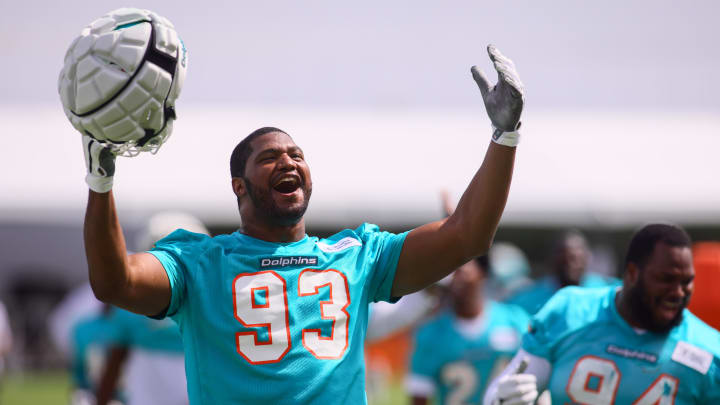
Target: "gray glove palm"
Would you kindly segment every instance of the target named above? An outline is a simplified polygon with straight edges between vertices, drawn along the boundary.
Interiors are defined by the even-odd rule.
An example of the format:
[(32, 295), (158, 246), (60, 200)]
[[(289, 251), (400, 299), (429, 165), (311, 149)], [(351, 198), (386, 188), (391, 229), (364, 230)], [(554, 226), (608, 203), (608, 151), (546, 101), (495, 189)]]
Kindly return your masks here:
[(474, 65), (471, 69), (472, 75), (480, 90), (489, 117), (495, 130), (492, 138), (496, 140), (505, 133), (517, 131), (521, 124), (520, 119), (524, 103), (524, 87), (517, 73), (514, 63), (502, 54), (492, 45), (488, 45), (487, 50), (491, 60), (498, 74), (498, 82), (492, 87), (485, 74)]
[(87, 135), (82, 136), (86, 167), (88, 172), (85, 180), (91, 190), (100, 193), (105, 193), (111, 190), (113, 183), (113, 178), (115, 170), (115, 154), (111, 149)]

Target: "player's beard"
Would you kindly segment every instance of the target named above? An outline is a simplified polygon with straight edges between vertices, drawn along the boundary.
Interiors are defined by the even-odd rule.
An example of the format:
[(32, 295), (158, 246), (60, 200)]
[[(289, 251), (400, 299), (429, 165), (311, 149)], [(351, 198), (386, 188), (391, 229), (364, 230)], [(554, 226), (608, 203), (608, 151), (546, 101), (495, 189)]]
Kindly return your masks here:
[(297, 207), (284, 209), (277, 205), (271, 194), (270, 190), (257, 187), (248, 179), (245, 179), (246, 187), (250, 198), (258, 213), (259, 213), (272, 224), (282, 226), (291, 226), (297, 224), (302, 218), (307, 209), (312, 191), (311, 187), (306, 187), (306, 183), (301, 184), (300, 187), (303, 191), (304, 196), (302, 205)]
[(633, 319), (649, 331), (657, 333), (666, 333), (681, 323), (683, 319), (683, 310), (687, 307), (690, 297), (686, 296), (683, 300), (683, 302), (674, 318), (667, 322), (662, 323), (657, 321), (653, 316), (654, 312), (654, 306), (657, 306), (662, 297), (649, 297), (645, 284), (644, 275), (640, 274), (637, 284), (626, 291), (629, 301)]

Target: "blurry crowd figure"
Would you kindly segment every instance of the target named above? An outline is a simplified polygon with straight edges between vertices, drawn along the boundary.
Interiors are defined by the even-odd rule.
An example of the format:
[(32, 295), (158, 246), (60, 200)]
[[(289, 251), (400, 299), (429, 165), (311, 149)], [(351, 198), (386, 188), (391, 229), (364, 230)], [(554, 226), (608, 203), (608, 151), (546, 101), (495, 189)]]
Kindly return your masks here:
[[(84, 284), (69, 294), (51, 315), (50, 330), (56, 345), (69, 359), (73, 389), (70, 401), (71, 405), (103, 405), (107, 404), (146, 405), (184, 405), (188, 403), (181, 336), (177, 325), (169, 319), (157, 320), (103, 304), (96, 300), (89, 284)], [(135, 251), (150, 250), (156, 242), (179, 228), (198, 233), (210, 234), (204, 225), (194, 217), (180, 212), (164, 212), (152, 216), (136, 239)]]
[[(425, 404), (434, 399), (435, 403), (478, 403), (482, 398), (486, 384), (494, 374), (503, 368), (520, 346), (520, 337), (529, 324), (529, 317), (521, 308), (497, 302), (486, 295), (486, 283), (492, 272), (488, 256), (481, 256), (470, 261), (436, 284), (436, 289), (445, 295), (437, 299), (441, 305), (436, 314), (419, 326), (415, 333), (409, 372), (405, 382), (408, 393), (412, 398), (413, 404)], [(500, 259), (495, 262), (503, 266), (500, 271), (504, 278), (492, 277), (499, 296), (505, 294), (530, 271), (522, 253), (507, 244), (496, 250)], [(448, 217), (455, 210), (447, 192), (442, 192), (441, 199), (444, 212)]]
[(599, 287), (610, 285), (620, 285), (619, 279), (590, 271), (587, 267), (590, 260), (590, 250), (586, 239), (583, 234), (576, 230), (571, 230), (564, 233), (556, 242), (552, 250), (550, 274), (543, 276), (536, 282), (517, 291), (507, 299), (508, 303), (518, 305), (525, 309), (530, 315), (535, 314), (560, 288), (568, 286)]
[(7, 311), (1, 300), (0, 302), (0, 389), (2, 389), (2, 381), (5, 369), (5, 359), (12, 348), (12, 334)]
[(520, 290), (526, 288), (534, 282), (530, 277), (531, 267), (526, 255), (520, 248), (509, 242), (498, 241), (493, 243), (488, 253), (490, 272), (485, 288), (488, 298), (498, 301), (503, 301)]
[(414, 404), (425, 404), (434, 398), (436, 404), (479, 403), (482, 399), (486, 385), (507, 363), (519, 348), (522, 334), (529, 324), (529, 316), (522, 308), (494, 301), (485, 297), (484, 287), (489, 271), (488, 256), (482, 256), (463, 265), (453, 273), (449, 288), (450, 305), (442, 309), (440, 313), (418, 328), (406, 386)]
[(410, 347), (410, 337), (413, 329), (431, 314), (435, 312), (441, 303), (442, 293), (440, 286), (422, 290), (402, 297), (397, 303), (379, 302), (370, 304), (369, 309), (368, 325), (365, 339), (366, 347), (366, 391), (369, 402), (388, 402), (386, 396), (398, 376), (404, 375)]

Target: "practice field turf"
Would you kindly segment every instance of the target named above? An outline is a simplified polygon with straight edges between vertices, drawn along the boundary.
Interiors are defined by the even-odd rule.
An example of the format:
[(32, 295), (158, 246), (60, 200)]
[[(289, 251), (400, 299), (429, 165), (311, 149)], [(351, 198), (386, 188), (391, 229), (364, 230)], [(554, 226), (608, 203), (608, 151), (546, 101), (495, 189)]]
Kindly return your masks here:
[(36, 405), (40, 404), (55, 405), (64, 405), (68, 403), (69, 391), (69, 382), (68, 373), (61, 371), (54, 371), (52, 372), (47, 372), (27, 374), (18, 374), (16, 373), (5, 375), (0, 382), (0, 405)]
[[(64, 405), (68, 404), (69, 388), (69, 378), (67, 373), (62, 371), (20, 374), (16, 373), (5, 375), (0, 382), (0, 405)], [(371, 398), (369, 405), (405, 405), (408, 400), (400, 384), (396, 383), (389, 386), (387, 390)]]

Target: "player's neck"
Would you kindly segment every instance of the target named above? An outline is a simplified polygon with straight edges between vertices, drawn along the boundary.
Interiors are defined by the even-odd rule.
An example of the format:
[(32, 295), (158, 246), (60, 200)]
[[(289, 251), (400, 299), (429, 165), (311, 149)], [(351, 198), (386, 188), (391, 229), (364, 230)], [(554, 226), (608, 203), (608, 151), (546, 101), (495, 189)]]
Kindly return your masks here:
[(641, 329), (647, 328), (642, 323), (635, 319), (632, 309), (632, 305), (629, 299), (628, 294), (625, 294), (622, 289), (619, 289), (615, 296), (615, 303), (618, 313), (631, 327)]
[(251, 221), (245, 222), (240, 229), (241, 233), (263, 241), (279, 243), (286, 243), (299, 241), (305, 237), (305, 230), (304, 219), (301, 219), (298, 223), (291, 225), (275, 225), (264, 223), (259, 223)]
[(458, 302), (454, 304), (454, 311), (457, 317), (463, 319), (473, 319), (481, 315), (483, 311), (484, 307), (484, 299), (474, 299), (467, 302)]

